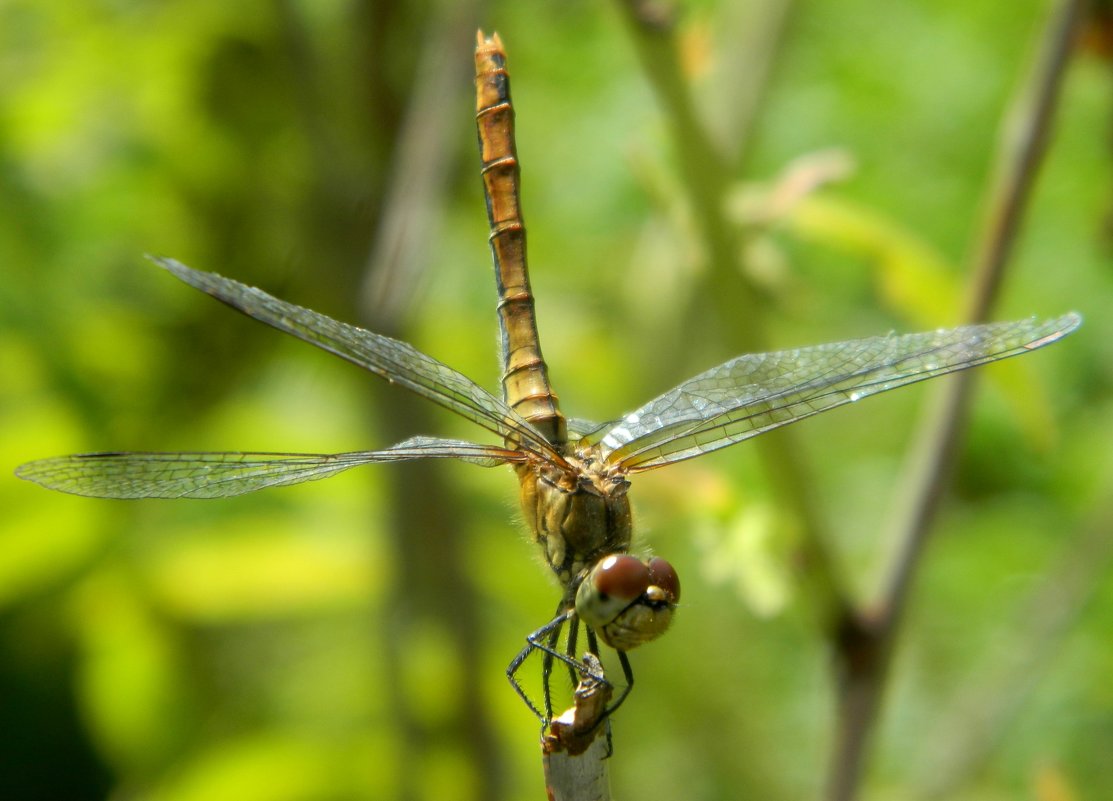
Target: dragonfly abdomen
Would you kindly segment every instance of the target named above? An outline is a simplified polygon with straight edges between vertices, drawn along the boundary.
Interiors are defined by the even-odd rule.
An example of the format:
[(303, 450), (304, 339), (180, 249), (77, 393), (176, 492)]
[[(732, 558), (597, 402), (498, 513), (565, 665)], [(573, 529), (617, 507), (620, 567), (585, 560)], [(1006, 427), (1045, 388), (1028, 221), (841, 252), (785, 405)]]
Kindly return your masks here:
[(490, 243), (496, 276), (503, 370), (502, 382), (504, 398), (510, 406), (536, 427), (555, 445), (563, 445), (567, 439), (566, 423), (550, 385), (539, 342), (534, 300), (530, 287), (526, 257), (526, 235), (520, 208), (520, 172), (516, 153), (513, 124), (514, 118), (502, 45), (497, 34), (486, 40), (480, 32), (476, 53), (477, 125), (486, 203), (490, 227)]

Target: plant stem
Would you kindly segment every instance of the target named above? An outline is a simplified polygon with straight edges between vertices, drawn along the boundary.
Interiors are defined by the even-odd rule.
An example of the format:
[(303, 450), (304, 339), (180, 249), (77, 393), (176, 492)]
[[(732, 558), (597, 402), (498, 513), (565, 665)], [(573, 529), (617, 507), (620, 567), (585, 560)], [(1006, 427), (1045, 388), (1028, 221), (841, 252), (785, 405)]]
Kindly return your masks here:
[[(708, 268), (702, 280), (715, 289), (692, 294), (710, 299), (721, 327), (741, 349), (756, 352), (766, 349), (765, 323), (756, 294), (744, 279), (742, 264), (742, 234), (726, 214), (726, 201), (736, 167), (716, 144), (698, 113), (681, 64), (674, 20), (659, 6), (645, 0), (625, 0), (620, 3), (637, 54), (670, 129), (684, 187), (707, 255)], [(783, 508), (792, 510), (800, 522), (801, 542), (796, 562), (807, 575), (800, 585), (806, 589), (809, 612), (824, 631), (829, 632), (848, 614), (850, 600), (827, 546), (809, 468), (791, 431), (782, 430), (773, 436), (755, 438), (754, 445)], [(760, 75), (767, 76), (773, 49), (765, 48)], [(692, 308), (688, 318), (706, 313), (701, 309)], [(783, 27), (783, 18), (778, 19), (777, 31)], [(746, 94), (761, 94), (750, 87)]]
[[(844, 620), (838, 655), (840, 678), (835, 744), (826, 796), (833, 801), (848, 801), (856, 796), (868, 747), (888, 675), (893, 648), (916, 569), (944, 491), (962, 431), (974, 376), (973, 370), (956, 374), (944, 383), (923, 418), (903, 485), (910, 488), (891, 528), (890, 540), (898, 543), (895, 556), (885, 573), (880, 596), (872, 611)], [(968, 322), (984, 321), (998, 295), (1006, 264), (1016, 241), (1016, 234), (1043, 156), (1057, 99), (1083, 4), (1082, 0), (1056, 0), (1034, 63), (1006, 118), (995, 171), (987, 187), (988, 210), (972, 261), (971, 291), (966, 314)]]

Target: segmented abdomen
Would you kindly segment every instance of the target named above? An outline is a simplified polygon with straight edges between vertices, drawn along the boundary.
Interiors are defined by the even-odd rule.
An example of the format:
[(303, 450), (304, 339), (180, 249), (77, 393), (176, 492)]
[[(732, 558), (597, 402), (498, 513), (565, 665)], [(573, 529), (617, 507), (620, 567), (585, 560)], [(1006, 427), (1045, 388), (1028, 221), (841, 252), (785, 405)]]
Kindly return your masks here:
[(526, 257), (526, 236), (520, 209), (519, 184), (520, 173), (514, 138), (514, 117), (502, 44), (497, 34), (485, 39), (480, 31), (476, 52), (477, 125), (486, 203), (491, 232), (490, 241), (499, 296), (498, 311), (500, 324), (504, 398), (515, 410), (532, 423), (554, 444), (561, 445), (567, 440), (566, 423), (550, 385), (538, 338), (533, 295), (530, 289)]

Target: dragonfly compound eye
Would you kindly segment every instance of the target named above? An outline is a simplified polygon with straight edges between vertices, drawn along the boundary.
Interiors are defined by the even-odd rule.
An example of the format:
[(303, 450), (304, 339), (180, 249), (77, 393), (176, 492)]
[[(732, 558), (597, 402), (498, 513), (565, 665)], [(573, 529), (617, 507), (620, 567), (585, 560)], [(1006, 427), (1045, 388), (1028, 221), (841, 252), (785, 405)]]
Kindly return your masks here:
[(679, 581), (673, 568), (663, 560), (657, 559), (647, 563), (626, 554), (606, 556), (587, 575), (576, 593), (576, 613), (598, 633), (601, 639), (612, 647), (624, 651), (655, 638), (668, 628), (679, 591)]
[(674, 604), (678, 602), (680, 597), (680, 582), (677, 572), (669, 562), (659, 557), (654, 557), (648, 563), (648, 567), (651, 577), (651, 583), (664, 591), (669, 602)]
[(593, 583), (595, 590), (601, 598), (614, 598), (628, 604), (635, 600), (644, 593), (651, 583), (651, 576), (649, 567), (637, 558), (627, 555), (612, 555), (603, 559), (593, 570), (587, 579)]

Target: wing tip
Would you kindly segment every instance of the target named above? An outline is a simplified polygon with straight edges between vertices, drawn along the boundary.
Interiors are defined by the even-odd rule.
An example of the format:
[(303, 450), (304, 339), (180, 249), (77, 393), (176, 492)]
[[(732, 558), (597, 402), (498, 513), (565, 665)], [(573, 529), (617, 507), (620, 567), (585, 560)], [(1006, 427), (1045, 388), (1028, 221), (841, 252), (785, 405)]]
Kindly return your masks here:
[(165, 270), (172, 271), (173, 266), (181, 266), (179, 262), (169, 257), (162, 256), (151, 253), (143, 253), (144, 258), (158, 267)]
[(1058, 317), (1047, 320), (1040, 328), (1046, 333), (1023, 346), (1027, 350), (1034, 350), (1057, 341), (1077, 330), (1083, 324), (1083, 318), (1081, 314), (1075, 311), (1070, 311)]
[(1061, 316), (1058, 321), (1061, 325), (1063, 335), (1071, 333), (1079, 328), (1082, 324), (1084, 319), (1081, 313), (1072, 310)]
[(189, 267), (183, 263), (171, 257), (159, 256), (148, 253), (143, 255), (156, 266), (170, 273), (181, 280), (194, 286), (199, 285), (196, 276), (203, 275), (202, 272)]

